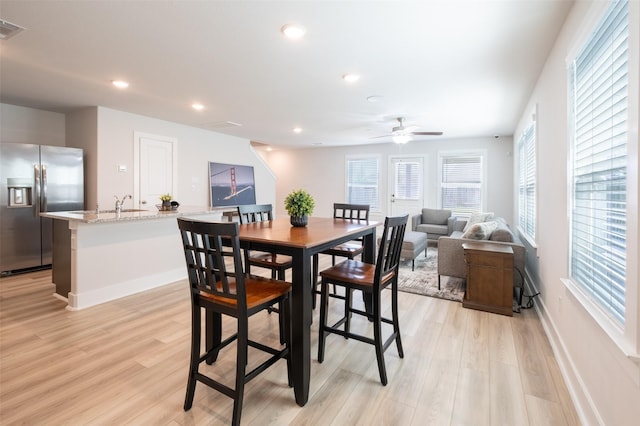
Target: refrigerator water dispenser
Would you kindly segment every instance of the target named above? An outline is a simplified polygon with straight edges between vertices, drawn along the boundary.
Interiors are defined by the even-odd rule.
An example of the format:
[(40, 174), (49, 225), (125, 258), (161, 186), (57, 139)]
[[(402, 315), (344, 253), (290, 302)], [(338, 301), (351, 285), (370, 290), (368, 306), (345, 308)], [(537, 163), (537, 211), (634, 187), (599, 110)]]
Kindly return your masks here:
[(8, 203), (7, 207), (33, 207), (33, 181), (29, 179), (11, 178), (7, 178), (7, 188), (9, 192)]

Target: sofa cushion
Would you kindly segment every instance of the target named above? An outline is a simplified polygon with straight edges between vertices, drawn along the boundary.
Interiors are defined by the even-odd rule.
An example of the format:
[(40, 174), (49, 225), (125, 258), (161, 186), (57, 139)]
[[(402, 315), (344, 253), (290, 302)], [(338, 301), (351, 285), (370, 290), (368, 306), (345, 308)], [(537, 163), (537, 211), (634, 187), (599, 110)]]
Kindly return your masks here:
[(466, 232), (470, 227), (472, 225), (476, 223), (481, 223), (486, 222), (493, 218), (495, 213), (491, 212), (484, 212), (486, 213), (482, 213), (472, 214), (467, 221), (465, 226), (462, 232)]
[(417, 231), (429, 234), (446, 235), (448, 235), (448, 226), (446, 225), (423, 224), (421, 224), (416, 227), (416, 231)]
[(422, 224), (426, 224), (447, 225), (448, 220), (451, 215), (451, 211), (449, 210), (436, 209), (422, 208)]
[(476, 223), (472, 225), (463, 233), (462, 238), (480, 240), (488, 240), (491, 235), (497, 227), (499, 225), (494, 221)]
[(515, 240), (513, 233), (503, 218), (497, 218), (494, 220), (497, 224), (497, 228), (491, 233), (489, 240), (493, 241), (506, 242), (514, 242)]

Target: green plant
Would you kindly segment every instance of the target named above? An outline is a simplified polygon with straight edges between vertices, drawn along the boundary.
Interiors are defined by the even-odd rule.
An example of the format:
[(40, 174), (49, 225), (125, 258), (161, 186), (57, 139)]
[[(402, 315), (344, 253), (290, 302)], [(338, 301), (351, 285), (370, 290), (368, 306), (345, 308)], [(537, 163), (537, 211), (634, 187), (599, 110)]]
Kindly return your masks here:
[(167, 193), (160, 196), (160, 200), (164, 202), (167, 201), (171, 201), (172, 199), (172, 195)]
[(307, 192), (304, 190), (300, 189), (292, 192), (285, 198), (285, 209), (290, 216), (297, 217), (306, 216), (310, 215), (313, 211), (315, 204), (313, 197)]

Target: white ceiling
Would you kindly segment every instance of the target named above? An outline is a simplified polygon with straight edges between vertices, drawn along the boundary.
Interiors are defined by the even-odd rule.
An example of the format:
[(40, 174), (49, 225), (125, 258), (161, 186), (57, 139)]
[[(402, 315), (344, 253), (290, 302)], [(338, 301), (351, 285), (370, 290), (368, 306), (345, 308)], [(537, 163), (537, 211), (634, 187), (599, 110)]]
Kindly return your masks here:
[[(396, 116), (406, 116), (406, 125), (419, 126), (419, 131), (444, 131), (440, 139), (511, 134), (573, 1), (551, 0), (304, 1), (62, 1), (0, 0), (0, 18), (27, 29), (0, 44), (0, 102), (60, 112), (96, 105), (218, 131), (267, 144), (305, 147), (320, 144), (324, 146), (389, 142), (391, 138), (369, 139), (390, 132)], [(295, 41), (283, 37), (279, 28), (294, 21), (308, 29), (305, 38)], [(109, 85), (115, 79), (126, 79), (131, 86), (122, 92)], [(346, 84), (340, 77), (349, 71), (362, 76), (355, 84)], [(190, 107), (195, 101), (206, 105), (199, 113)], [(217, 127), (225, 121), (240, 123), (240, 127)], [(378, 95), (383, 99), (371, 104), (366, 97)], [(304, 129), (299, 135), (291, 131), (296, 125)]]

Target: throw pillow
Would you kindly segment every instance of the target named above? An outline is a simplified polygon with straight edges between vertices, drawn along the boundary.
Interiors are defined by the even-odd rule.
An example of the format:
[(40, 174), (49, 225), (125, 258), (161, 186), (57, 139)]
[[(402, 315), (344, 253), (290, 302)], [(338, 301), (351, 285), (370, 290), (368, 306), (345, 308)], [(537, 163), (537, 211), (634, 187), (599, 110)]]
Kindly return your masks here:
[(464, 232), (461, 238), (471, 239), (478, 240), (488, 240), (492, 233), (497, 227), (497, 223), (492, 221), (488, 222), (476, 223), (470, 226), (468, 230)]
[(467, 222), (462, 232), (466, 232), (469, 228), (472, 225), (476, 223), (481, 223), (486, 222), (493, 218), (495, 213), (491, 212), (484, 212), (486, 213), (482, 213), (472, 214), (467, 221)]

